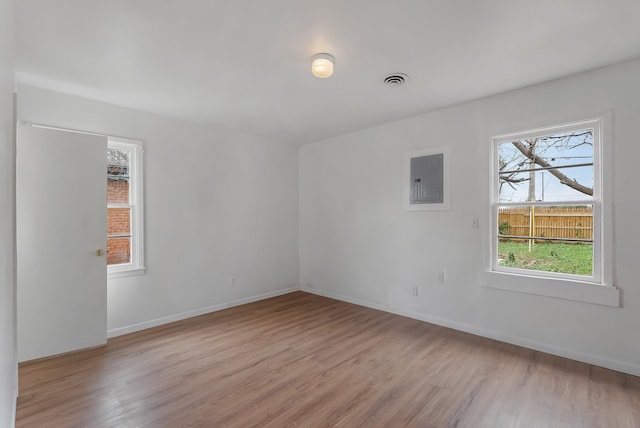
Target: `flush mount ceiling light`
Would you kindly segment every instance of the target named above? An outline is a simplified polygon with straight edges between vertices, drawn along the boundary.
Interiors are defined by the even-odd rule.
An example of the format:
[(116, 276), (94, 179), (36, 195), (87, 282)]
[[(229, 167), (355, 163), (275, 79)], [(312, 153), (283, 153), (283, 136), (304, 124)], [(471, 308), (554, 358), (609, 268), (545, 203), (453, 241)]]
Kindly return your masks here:
[(333, 74), (334, 64), (335, 61), (333, 56), (329, 54), (325, 53), (318, 53), (312, 57), (312, 64), (311, 69), (314, 76), (318, 78), (328, 78)]

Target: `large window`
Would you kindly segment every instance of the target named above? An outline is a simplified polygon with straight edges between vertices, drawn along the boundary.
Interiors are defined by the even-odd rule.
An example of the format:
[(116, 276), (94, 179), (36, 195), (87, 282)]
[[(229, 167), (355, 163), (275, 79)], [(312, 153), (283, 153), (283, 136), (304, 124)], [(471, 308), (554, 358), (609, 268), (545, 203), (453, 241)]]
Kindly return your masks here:
[(142, 222), (143, 218), (142, 173), (142, 146), (140, 142), (109, 137), (106, 160), (107, 168), (107, 257), (108, 273), (111, 278), (143, 273), (143, 229)]
[(592, 120), (583, 122), (513, 134), (494, 138), (494, 198), (493, 202), (492, 267), (493, 271), (602, 283), (602, 195), (600, 158), (601, 148), (601, 120)]

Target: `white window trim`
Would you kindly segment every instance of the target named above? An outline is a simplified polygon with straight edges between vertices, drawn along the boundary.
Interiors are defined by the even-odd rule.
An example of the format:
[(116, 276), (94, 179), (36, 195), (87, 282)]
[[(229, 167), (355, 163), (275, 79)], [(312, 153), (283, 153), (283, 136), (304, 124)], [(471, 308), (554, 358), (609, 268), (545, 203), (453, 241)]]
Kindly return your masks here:
[[(611, 113), (603, 117), (493, 137), (491, 149), (491, 180), (490, 268), (481, 275), (482, 286), (498, 289), (616, 307), (620, 306), (620, 291), (613, 285), (612, 270), (612, 226), (611, 215), (612, 175), (610, 165), (612, 152), (611, 125)], [(572, 130), (579, 128), (594, 128), (594, 192), (593, 205), (594, 219), (593, 246), (594, 250), (593, 273), (591, 277), (503, 267), (497, 265), (497, 211), (499, 196), (497, 182), (497, 149), (499, 144), (503, 142)], [(546, 205), (543, 203), (527, 202), (526, 205)]]
[(113, 279), (144, 274), (146, 269), (144, 266), (144, 227), (143, 223), (144, 215), (143, 176), (143, 145), (142, 141), (116, 137), (108, 137), (108, 147), (125, 149), (129, 150), (131, 154), (130, 161), (130, 184), (129, 188), (130, 196), (130, 205), (126, 205), (131, 208), (131, 262), (126, 264), (110, 265), (107, 268), (108, 279)]

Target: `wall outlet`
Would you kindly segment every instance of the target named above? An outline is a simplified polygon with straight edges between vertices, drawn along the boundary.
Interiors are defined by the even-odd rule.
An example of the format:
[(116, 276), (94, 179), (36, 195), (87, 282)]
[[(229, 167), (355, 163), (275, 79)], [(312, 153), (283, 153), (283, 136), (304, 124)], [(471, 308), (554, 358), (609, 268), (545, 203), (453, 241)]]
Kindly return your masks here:
[(439, 283), (445, 283), (445, 273), (444, 271), (440, 271), (438, 274), (437, 281)]
[(418, 296), (418, 286), (413, 286), (411, 290), (412, 297), (413, 296)]
[(236, 285), (236, 281), (235, 277), (232, 277), (230, 280), (230, 284), (231, 286), (235, 286)]
[(474, 229), (478, 229), (479, 227), (479, 219), (478, 217), (474, 217), (472, 221), (472, 228)]

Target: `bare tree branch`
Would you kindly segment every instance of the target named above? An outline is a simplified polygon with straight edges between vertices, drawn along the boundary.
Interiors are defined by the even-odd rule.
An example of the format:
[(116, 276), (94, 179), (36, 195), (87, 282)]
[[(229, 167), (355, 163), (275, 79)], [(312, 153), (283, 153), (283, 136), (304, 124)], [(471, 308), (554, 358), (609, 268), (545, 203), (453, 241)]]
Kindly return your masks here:
[(571, 179), (559, 171), (550, 164), (543, 159), (537, 156), (533, 152), (533, 148), (535, 147), (535, 143), (531, 144), (527, 147), (519, 141), (512, 141), (512, 143), (519, 151), (533, 162), (542, 167), (550, 168), (548, 171), (557, 178), (561, 183), (578, 191), (584, 194), (592, 196), (593, 194), (593, 189), (589, 187), (582, 185), (576, 181)]

